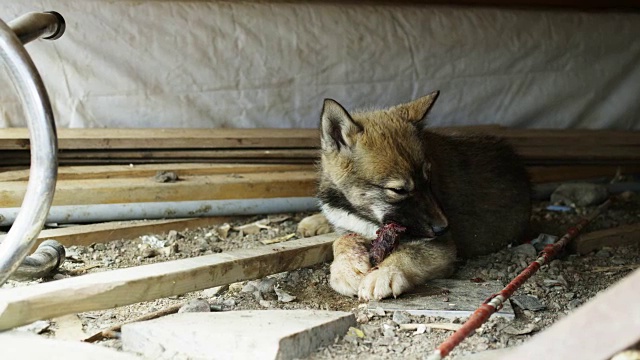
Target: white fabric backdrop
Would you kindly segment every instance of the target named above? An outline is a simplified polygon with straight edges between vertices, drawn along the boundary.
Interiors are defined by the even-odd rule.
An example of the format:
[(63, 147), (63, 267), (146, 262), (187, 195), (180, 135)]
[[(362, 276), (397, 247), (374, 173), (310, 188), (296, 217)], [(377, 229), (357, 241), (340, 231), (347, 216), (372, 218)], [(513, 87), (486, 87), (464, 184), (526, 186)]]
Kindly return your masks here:
[[(0, 0), (0, 18), (7, 21), (29, 11), (57, 10), (67, 19), (67, 33), (57, 41), (37, 41), (27, 46), (43, 76), (54, 106), (59, 127), (316, 127), (323, 97), (332, 97), (347, 107), (384, 106), (406, 101), (435, 89), (443, 91), (430, 119), (433, 125), (496, 123), (519, 127), (640, 129), (640, 13), (598, 13), (434, 6), (362, 5), (202, 1), (46, 0)], [(24, 126), (23, 115), (3, 68), (0, 73), (0, 127)]]

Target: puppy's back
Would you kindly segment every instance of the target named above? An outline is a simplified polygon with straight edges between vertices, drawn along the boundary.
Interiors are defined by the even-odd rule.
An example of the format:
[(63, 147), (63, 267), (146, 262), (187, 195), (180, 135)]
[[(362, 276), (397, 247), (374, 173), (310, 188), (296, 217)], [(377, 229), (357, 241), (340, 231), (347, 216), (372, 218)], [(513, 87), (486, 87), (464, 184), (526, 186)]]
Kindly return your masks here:
[(450, 230), (458, 249), (459, 256), (466, 258), (490, 253), (502, 249), (509, 243), (521, 241), (527, 230), (530, 218), (531, 205), (530, 198), (530, 182), (525, 168), (514, 150), (504, 139), (488, 136), (445, 136), (425, 131), (425, 139), (427, 155), (432, 161), (432, 184), (433, 190), (449, 220)]

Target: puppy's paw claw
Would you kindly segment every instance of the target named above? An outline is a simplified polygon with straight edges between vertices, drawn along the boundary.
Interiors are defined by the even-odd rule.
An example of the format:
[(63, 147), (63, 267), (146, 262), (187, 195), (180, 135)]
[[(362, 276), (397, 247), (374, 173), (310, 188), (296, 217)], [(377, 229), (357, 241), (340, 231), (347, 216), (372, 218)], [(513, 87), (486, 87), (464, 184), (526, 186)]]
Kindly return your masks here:
[(378, 300), (392, 296), (396, 297), (410, 289), (412, 285), (408, 278), (401, 270), (394, 266), (382, 266), (366, 275), (360, 283), (358, 291), (358, 295), (361, 300), (369, 301), (373, 299)]

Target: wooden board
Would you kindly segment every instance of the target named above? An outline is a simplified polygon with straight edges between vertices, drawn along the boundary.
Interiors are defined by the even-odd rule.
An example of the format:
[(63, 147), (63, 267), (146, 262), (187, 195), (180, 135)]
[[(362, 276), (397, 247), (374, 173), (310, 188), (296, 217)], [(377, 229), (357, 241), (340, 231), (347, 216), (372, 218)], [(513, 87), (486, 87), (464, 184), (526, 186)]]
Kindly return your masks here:
[(640, 223), (636, 224), (626, 225), (604, 230), (596, 231), (581, 235), (570, 243), (570, 249), (575, 252), (583, 255), (606, 246), (609, 247), (614, 247), (633, 244), (636, 243), (640, 243)]
[[(225, 174), (235, 174), (269, 172), (294, 171), (312, 171), (316, 169), (313, 165), (299, 164), (231, 164), (189, 163), (176, 163), (172, 164), (158, 164), (124, 165), (82, 166), (60, 166), (58, 169), (58, 180), (65, 180), (127, 178), (131, 178), (154, 177), (158, 171), (170, 171), (176, 173), (179, 177), (190, 176)], [(0, 172), (0, 182), (5, 181), (27, 181), (29, 177), (29, 169), (23, 169), (21, 170), (16, 170)]]
[[(204, 129), (163, 128), (157, 129), (123, 128), (62, 128), (57, 130), (59, 148), (64, 150), (81, 149), (182, 149), (189, 148), (193, 149), (202, 148), (214, 149), (237, 148), (318, 148), (320, 143), (319, 132), (315, 129), (230, 129), (226, 128)], [(29, 134), (27, 128), (8, 128), (0, 130), (0, 150), (20, 150), (29, 148)]]
[[(122, 221), (82, 225), (53, 229), (42, 230), (39, 234), (33, 248), (39, 245), (42, 241), (49, 239), (55, 240), (65, 246), (81, 245), (86, 246), (96, 243), (101, 243), (114, 240), (127, 239), (132, 239), (144, 235), (154, 233), (164, 233), (172, 230), (181, 231), (187, 228), (192, 228), (208, 226), (219, 224), (243, 218), (237, 215), (236, 217), (212, 217), (159, 220), (129, 221)], [(7, 236), (5, 235), (0, 235), (0, 242)]]
[(260, 278), (268, 275), (310, 266), (327, 261), (332, 260), (332, 243), (336, 236), (334, 233), (249, 249), (245, 249), (198, 257), (96, 273), (24, 287), (0, 289), (0, 331), (44, 319), (80, 312), (106, 309), (185, 293), (246, 280)]
[[(61, 129), (59, 161), (62, 165), (191, 162), (301, 163), (310, 164), (318, 160), (319, 135), (316, 129)], [(640, 165), (640, 131), (591, 130), (515, 129), (492, 125), (479, 126), (431, 128), (436, 133), (461, 136), (482, 134), (503, 137), (511, 143), (529, 166), (544, 165)], [(0, 133), (0, 166), (27, 166), (30, 159), (26, 129), (7, 129)]]
[[(475, 283), (468, 280), (446, 279), (436, 279), (428, 282), (424, 285), (417, 287), (397, 298), (378, 301), (370, 301), (367, 306), (371, 311), (379, 307), (389, 313), (400, 310), (418, 316), (433, 316), (449, 318), (460, 318), (470, 316), (485, 299), (501, 290), (504, 286), (498, 281), (488, 281), (484, 283)], [(494, 316), (501, 317), (511, 320), (515, 318), (515, 314), (509, 302), (506, 302), (503, 308), (496, 312)]]
[(533, 183), (541, 184), (539, 183), (559, 182), (571, 180), (576, 180), (589, 179), (601, 177), (607, 177), (611, 178), (619, 174), (623, 175), (636, 174), (640, 174), (640, 165), (614, 166), (565, 165), (563, 166), (528, 166), (527, 169)]
[[(317, 176), (315, 172), (292, 172), (260, 173), (250, 173), (234, 175), (185, 176), (182, 180), (172, 183), (159, 183), (149, 178), (122, 178), (79, 180), (65, 180), (57, 182), (53, 202), (53, 206), (60, 205), (115, 204), (122, 203), (212, 200), (270, 198), (283, 197), (305, 197), (314, 196), (316, 191)], [(26, 190), (26, 182), (9, 181), (0, 183), (0, 208), (11, 208), (20, 207)]]
[(640, 269), (636, 271), (597, 295), (585, 304), (561, 319), (550, 327), (533, 337), (504, 356), (498, 359), (503, 360), (575, 359), (585, 360), (598, 360), (609, 359), (618, 352), (637, 343), (640, 339), (640, 307), (637, 303), (638, 286), (640, 282)]

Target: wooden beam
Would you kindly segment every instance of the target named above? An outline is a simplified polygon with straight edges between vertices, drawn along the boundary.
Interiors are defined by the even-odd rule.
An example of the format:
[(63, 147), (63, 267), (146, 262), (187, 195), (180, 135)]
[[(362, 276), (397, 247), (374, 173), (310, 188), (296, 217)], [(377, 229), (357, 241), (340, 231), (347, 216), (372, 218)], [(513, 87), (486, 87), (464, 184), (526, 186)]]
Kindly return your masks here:
[(591, 179), (601, 177), (613, 177), (619, 174), (623, 175), (636, 174), (640, 174), (640, 165), (606, 166), (572, 165), (562, 165), (560, 166), (528, 166), (527, 169), (533, 183), (540, 183), (559, 182), (573, 180)]
[[(228, 175), (233, 174), (291, 171), (312, 171), (316, 169), (313, 165), (301, 164), (221, 164), (199, 163), (176, 163), (172, 164), (154, 164), (126, 165), (80, 166), (60, 166), (58, 169), (58, 180), (77, 180), (123, 178), (154, 177), (158, 171), (170, 171), (176, 173), (179, 177), (222, 174)], [(23, 169), (21, 170), (16, 170), (0, 172), (0, 182), (5, 181), (27, 181), (29, 177), (29, 169)]]
[(606, 246), (609, 247), (615, 247), (633, 244), (640, 243), (640, 224), (624, 225), (609, 229), (591, 232), (580, 236), (570, 243), (570, 249), (575, 252), (583, 255)]
[[(315, 196), (317, 177), (316, 172), (295, 172), (262, 173), (249, 173), (238, 175), (228, 175), (186, 176), (181, 180), (171, 183), (159, 183), (149, 178), (124, 178), (77, 180), (64, 180), (57, 183), (53, 202), (53, 206), (62, 205), (115, 204), (120, 203), (213, 200), (268, 198), (285, 197), (304, 197)], [(0, 183), (0, 208), (20, 207), (26, 190), (26, 182), (9, 181)]]
[[(213, 149), (244, 148), (319, 148), (320, 140), (318, 129), (231, 129), (227, 128), (201, 129), (167, 128), (163, 129), (119, 128), (62, 128), (57, 130), (59, 148), (63, 150), (84, 149), (183, 149), (187, 148), (194, 149), (202, 148)], [(0, 150), (23, 150), (29, 148), (29, 134), (27, 128), (5, 128), (0, 133)]]
[(96, 273), (24, 287), (0, 289), (0, 331), (8, 329), (35, 321), (73, 313), (105, 309), (176, 295), (245, 280), (260, 278), (268, 275), (310, 266), (327, 261), (332, 260), (332, 243), (336, 236), (334, 233), (249, 249), (244, 249), (217, 254)]
[[(61, 228), (44, 230), (39, 233), (34, 247), (38, 245), (43, 241), (49, 239), (55, 240), (65, 246), (81, 245), (86, 246), (96, 243), (101, 243), (114, 240), (127, 239), (132, 239), (144, 235), (154, 233), (164, 233), (172, 230), (181, 231), (187, 228), (192, 228), (209, 226), (240, 219), (243, 217), (212, 217), (159, 220), (129, 221), (122, 221), (73, 226)], [(0, 235), (0, 242), (7, 236), (5, 235)]]
[(637, 270), (606, 290), (601, 292), (588, 302), (520, 346), (516, 347), (498, 360), (570, 359), (593, 360), (604, 360), (609, 359), (618, 352), (636, 344), (640, 339), (640, 307), (636, 302), (640, 280), (640, 270)]

